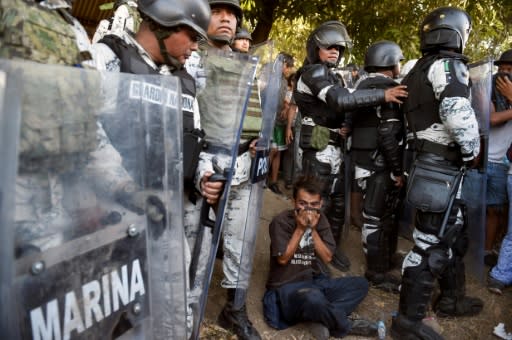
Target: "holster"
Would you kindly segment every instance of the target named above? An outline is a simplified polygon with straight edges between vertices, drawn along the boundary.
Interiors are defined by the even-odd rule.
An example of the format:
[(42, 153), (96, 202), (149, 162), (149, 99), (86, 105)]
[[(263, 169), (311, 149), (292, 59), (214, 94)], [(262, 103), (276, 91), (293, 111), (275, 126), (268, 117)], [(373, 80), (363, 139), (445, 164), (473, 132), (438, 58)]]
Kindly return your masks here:
[(407, 202), (419, 210), (439, 213), (443, 212), (447, 209), (451, 197), (457, 194), (458, 187), (457, 183), (460, 183), (460, 177), (464, 174), (458, 166), (431, 162), (421, 159), (416, 159), (411, 168), (409, 179), (407, 184), (406, 197)]
[(331, 130), (326, 127), (318, 125), (313, 126), (307, 125), (302, 125), (299, 144), (302, 149), (313, 149), (319, 151), (323, 150), (329, 145), (335, 145), (339, 146), (341, 142), (341, 136), (337, 133)]

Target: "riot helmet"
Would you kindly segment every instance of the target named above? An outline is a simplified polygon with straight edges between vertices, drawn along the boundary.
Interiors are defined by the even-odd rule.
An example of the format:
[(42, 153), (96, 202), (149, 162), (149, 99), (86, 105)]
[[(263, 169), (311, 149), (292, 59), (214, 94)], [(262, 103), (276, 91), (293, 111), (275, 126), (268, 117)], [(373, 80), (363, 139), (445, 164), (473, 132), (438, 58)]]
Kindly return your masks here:
[(312, 64), (320, 61), (318, 52), (320, 48), (328, 48), (332, 46), (335, 46), (339, 48), (339, 56), (336, 65), (328, 65), (333, 67), (337, 66), (343, 55), (346, 48), (351, 48), (352, 44), (351, 40), (344, 25), (338, 21), (327, 21), (318, 27), (309, 35), (306, 46), (307, 52), (307, 61)]
[(234, 38), (235, 40), (240, 39), (246, 39), (252, 42), (252, 37), (248, 30), (242, 27), (238, 27), (236, 31), (235, 38)]
[[(208, 0), (212, 13), (212, 18), (209, 24), (208, 33), (208, 38), (213, 44), (219, 48), (223, 48), (233, 43), (237, 28), (241, 27), (242, 17), (242, 12), (239, 0)], [(224, 26), (228, 25), (222, 18), (217, 15), (217, 9), (223, 9), (232, 13), (237, 23), (229, 22), (231, 32), (225, 32)]]
[(510, 64), (512, 64), (512, 49), (510, 49), (502, 53), (502, 54), (498, 60), (494, 61), (494, 65), (498, 66), (505, 63)]
[(252, 41), (252, 37), (250, 33), (244, 28), (240, 27), (237, 27), (235, 35), (231, 45), (232, 50), (237, 51), (243, 53), (249, 53)]
[(387, 41), (383, 40), (375, 43), (370, 46), (367, 51), (365, 57), (364, 69), (368, 72), (374, 72), (375, 69), (382, 68), (387, 68), (392, 67), (399, 64), (404, 58), (402, 51), (399, 46), (395, 43), (391, 41)]
[(141, 13), (160, 25), (167, 28), (183, 25), (190, 27), (206, 40), (207, 32), (211, 14), (210, 8), (206, 0), (189, 0), (185, 1), (175, 0), (138, 0), (138, 8)]
[(468, 13), (463, 10), (453, 7), (440, 7), (429, 13), (423, 21), (420, 27), (420, 48), (422, 52), (426, 52), (434, 50), (445, 49), (454, 49), (457, 53), (462, 53), (468, 40), (471, 29), (471, 18)]
[(243, 13), (242, 9), (240, 5), (240, 1), (238, 0), (208, 0), (209, 4), (210, 4), (210, 8), (212, 8), (216, 5), (225, 5), (230, 7), (233, 8), (235, 15), (237, 18), (237, 24), (240, 28), (241, 26), (243, 17)]

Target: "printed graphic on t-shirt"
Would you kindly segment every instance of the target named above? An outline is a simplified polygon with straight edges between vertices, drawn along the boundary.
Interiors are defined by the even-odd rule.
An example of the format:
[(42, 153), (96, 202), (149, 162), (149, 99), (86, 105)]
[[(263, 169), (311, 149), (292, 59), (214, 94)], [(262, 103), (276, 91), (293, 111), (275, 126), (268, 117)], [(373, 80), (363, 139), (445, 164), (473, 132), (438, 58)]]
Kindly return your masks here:
[(291, 260), (291, 264), (296, 265), (311, 266), (313, 261), (315, 260), (315, 256), (314, 247), (311, 229), (307, 229), (303, 235), (300, 242), (298, 247)]

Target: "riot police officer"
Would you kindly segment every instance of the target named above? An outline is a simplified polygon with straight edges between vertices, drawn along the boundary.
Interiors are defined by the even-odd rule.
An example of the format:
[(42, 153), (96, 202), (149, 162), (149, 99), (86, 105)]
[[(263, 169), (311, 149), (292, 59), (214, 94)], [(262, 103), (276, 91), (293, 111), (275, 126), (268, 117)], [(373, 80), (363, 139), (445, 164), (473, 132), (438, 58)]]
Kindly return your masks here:
[[(307, 55), (305, 64), (297, 73), (298, 80), (294, 92), (294, 97), (302, 115), (302, 123), (300, 145), (303, 151), (303, 159), (302, 164), (304, 173), (317, 176), (324, 184), (324, 201), (329, 203), (326, 211), (336, 242), (339, 242), (341, 230), (344, 223), (344, 202), (343, 185), (340, 180), (341, 148), (342, 139), (339, 130), (344, 122), (346, 112), (363, 107), (381, 104), (387, 102), (402, 102), (397, 98), (408, 96), (404, 86), (399, 86), (385, 90), (377, 89), (359, 90), (352, 93), (341, 84), (339, 79), (331, 69), (337, 66), (343, 56), (345, 50), (351, 46), (351, 41), (344, 25), (337, 21), (329, 21), (322, 24), (311, 33), (306, 43)], [(342, 270), (348, 270), (350, 263), (339, 247), (333, 259), (332, 264)]]
[[(231, 188), (225, 212), (222, 229), (222, 240), (223, 264), (223, 271), (224, 275), (221, 286), (227, 290), (228, 299), (219, 317), (219, 324), (223, 327), (232, 331), (241, 339), (261, 339), (260, 335), (249, 319), (246, 308), (245, 299), (246, 291), (238, 290), (242, 297), (240, 303), (235, 303), (235, 299), (241, 268), (243, 250), (244, 244), (255, 240), (245, 240), (243, 231), (250, 209), (249, 204), (252, 188), (249, 178), (252, 158), (251, 153), (255, 151), (256, 140), (253, 135), (254, 131), (246, 129), (247, 118), (244, 123), (238, 154), (231, 182)], [(210, 50), (232, 51), (231, 47), (237, 28), (241, 27), (243, 15), (239, 0), (208, 0), (212, 14), (207, 32), (208, 40), (199, 46), (199, 51), (193, 53), (186, 65), (187, 71), (194, 76), (199, 89), (206, 87), (206, 73), (204, 59)], [(200, 314), (204, 313), (204, 309), (201, 305), (207, 291), (204, 278), (209, 282), (207, 273), (213, 270), (206, 264), (199, 263), (196, 270), (195, 282), (191, 282), (198, 294), (198, 303), (191, 299), (192, 303), (198, 307)], [(193, 211), (189, 213), (190, 218), (185, 224), (186, 235), (192, 248), (201, 248), (201, 236), (197, 237), (199, 226), (194, 221)], [(261, 121), (261, 110), (258, 91), (256, 82), (254, 82), (248, 109), (255, 121)], [(214, 143), (210, 143), (205, 153), (201, 155), (200, 166), (213, 169), (214, 161), (217, 157)], [(218, 98), (210, 98), (203, 95), (200, 103), (201, 117), (211, 115), (210, 105), (215, 103)], [(224, 69), (215, 70), (219, 74), (217, 81), (222, 84), (232, 81), (234, 75)], [(193, 263), (198, 259), (192, 258)], [(200, 211), (196, 211), (196, 218)], [(249, 271), (251, 268), (242, 268)], [(222, 208), (216, 207), (217, 211)]]
[[(95, 45), (95, 56), (99, 69), (137, 74), (160, 74), (167, 75), (171, 74), (180, 78), (182, 95), (183, 131), (183, 169), (185, 181), (184, 216), (185, 224), (189, 223), (190, 211), (195, 211), (196, 193), (200, 191), (202, 196), (212, 204), (218, 199), (222, 186), (222, 182), (212, 182), (200, 180), (209, 177), (213, 172), (198, 168), (199, 155), (202, 151), (202, 139), (205, 135), (200, 128), (200, 121), (196, 96), (196, 88), (194, 80), (184, 67), (185, 62), (198, 47), (198, 40), (205, 39), (211, 13), (209, 6), (205, 1), (199, 0), (183, 2), (172, 0), (162, 0), (152, 1), (142, 0), (138, 2), (138, 7), (142, 20), (138, 31), (133, 35), (127, 30), (123, 31), (120, 36), (112, 34), (106, 36)], [(115, 136), (122, 136), (123, 132), (113, 124), (106, 123), (106, 128), (115, 144)], [(192, 328), (192, 312), (189, 308), (187, 312), (187, 327)], [(185, 240), (185, 255), (190, 261), (190, 251)], [(201, 176), (195, 183), (196, 171), (201, 171)]]
[[(395, 222), (394, 210), (397, 204), (398, 194), (405, 180), (402, 174), (403, 119), (397, 103), (387, 103), (379, 105), (356, 110), (352, 122), (352, 141), (351, 150), (352, 158), (355, 164), (355, 177), (358, 187), (364, 195), (362, 240), (367, 262), (367, 269), (365, 275), (369, 281), (377, 287), (385, 290), (398, 291), (399, 277), (392, 274), (392, 257), (395, 252), (397, 244), (397, 226)], [(380, 41), (371, 45), (366, 52), (364, 69), (370, 75), (359, 83), (356, 89), (385, 89), (399, 85), (394, 79), (400, 74), (400, 61), (404, 59), (401, 49), (396, 43), (389, 41)]]
[[(433, 308), (439, 316), (476, 315), (483, 307), (483, 301), (465, 295), (465, 271), (463, 257), (469, 247), (464, 222), (464, 209), (458, 193), (462, 176), (461, 166), (473, 167), (478, 160), (480, 145), (478, 123), (469, 99), (468, 59), (462, 53), (471, 31), (471, 18), (464, 10), (451, 7), (441, 7), (427, 14), (420, 27), (420, 48), (423, 55), (403, 81), (408, 87), (411, 94), (402, 106), (408, 125), (408, 145), (416, 152), (408, 181), (407, 200), (417, 208), (414, 234), (415, 245), (403, 261), (403, 272), (398, 315), (392, 322), (392, 336), (397, 339), (443, 339), (440, 335), (422, 322), (427, 310), (436, 279), (438, 279), (441, 293)], [(442, 185), (436, 186), (434, 182), (427, 179), (443, 177)]]
[(246, 28), (240, 27), (241, 28), (237, 28), (236, 32), (235, 37), (231, 46), (233, 50), (238, 51), (242, 53), (248, 53), (251, 45), (252, 43), (252, 37), (250, 33)]
[[(194, 189), (192, 184), (201, 148), (200, 142), (202, 135), (200, 129), (197, 107), (194, 103), (196, 92), (195, 83), (193, 79), (184, 68), (185, 61), (197, 47), (198, 42), (201, 37), (205, 38), (210, 16), (209, 7), (201, 0), (192, 1), (185, 4), (171, 0), (160, 0), (158, 1), (139, 1), (138, 5), (142, 20), (139, 30), (134, 36), (125, 30), (120, 37), (114, 34), (105, 36), (95, 47), (95, 58), (100, 69), (138, 74), (171, 74), (180, 77), (182, 89), (182, 104), (184, 131), (184, 166), (185, 186), (192, 194)], [(200, 188), (206, 198), (210, 200), (216, 200), (221, 188), (221, 184), (210, 182), (203, 182)], [(111, 132), (115, 127), (107, 128)]]

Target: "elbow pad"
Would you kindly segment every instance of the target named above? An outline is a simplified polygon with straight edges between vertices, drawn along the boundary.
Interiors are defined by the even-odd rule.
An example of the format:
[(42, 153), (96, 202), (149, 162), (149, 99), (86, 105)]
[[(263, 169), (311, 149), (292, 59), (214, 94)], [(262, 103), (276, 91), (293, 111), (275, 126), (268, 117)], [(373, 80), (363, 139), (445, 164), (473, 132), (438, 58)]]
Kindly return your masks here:
[(401, 174), (402, 166), (402, 148), (400, 145), (402, 134), (402, 123), (394, 121), (395, 122), (384, 122), (380, 124), (377, 130), (377, 139), (379, 148), (383, 154), (386, 161), (395, 176), (399, 176)]
[(328, 91), (326, 95), (326, 101), (328, 106), (339, 112), (343, 112), (355, 110), (360, 108), (378, 105), (385, 102), (385, 93), (383, 89), (357, 90), (351, 93), (345, 88), (339, 85), (333, 85)]
[(302, 81), (308, 86), (312, 93), (315, 97), (325, 88), (334, 84), (329, 74), (329, 70), (323, 65), (314, 65), (307, 69), (301, 76)]

